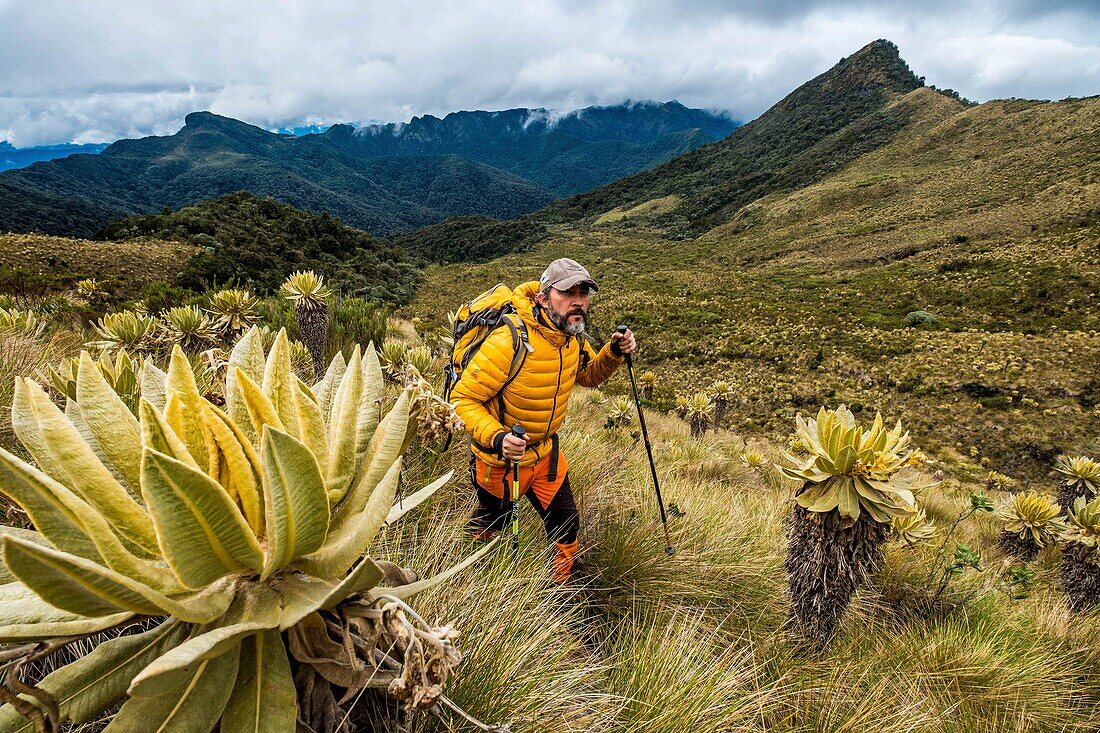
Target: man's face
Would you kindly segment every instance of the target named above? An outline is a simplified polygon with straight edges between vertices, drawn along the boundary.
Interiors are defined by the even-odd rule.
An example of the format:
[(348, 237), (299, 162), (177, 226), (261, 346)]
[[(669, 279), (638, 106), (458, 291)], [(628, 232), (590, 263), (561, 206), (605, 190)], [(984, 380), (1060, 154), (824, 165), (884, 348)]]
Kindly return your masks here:
[(547, 310), (551, 320), (557, 327), (566, 332), (574, 335), (585, 331), (587, 313), (589, 307), (590, 289), (588, 285), (581, 283), (566, 291), (550, 288), (549, 298), (544, 299), (540, 293), (538, 300)]

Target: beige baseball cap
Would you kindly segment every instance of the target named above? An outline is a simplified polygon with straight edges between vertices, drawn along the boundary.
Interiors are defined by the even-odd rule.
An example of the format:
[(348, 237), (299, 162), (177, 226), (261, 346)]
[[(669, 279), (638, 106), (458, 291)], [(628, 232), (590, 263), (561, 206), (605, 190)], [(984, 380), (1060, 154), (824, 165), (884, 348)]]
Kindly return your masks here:
[(550, 263), (540, 278), (540, 286), (548, 285), (558, 290), (566, 291), (578, 284), (587, 283), (590, 287), (592, 292), (598, 292), (598, 286), (585, 267), (574, 260), (567, 258), (560, 258)]

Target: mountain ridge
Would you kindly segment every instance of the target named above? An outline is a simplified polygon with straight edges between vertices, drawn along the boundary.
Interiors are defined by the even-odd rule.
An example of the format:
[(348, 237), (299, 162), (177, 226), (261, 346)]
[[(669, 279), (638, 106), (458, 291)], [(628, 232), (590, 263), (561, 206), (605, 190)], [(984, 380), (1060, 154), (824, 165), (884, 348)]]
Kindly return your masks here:
[[(655, 138), (643, 143), (596, 139), (580, 145), (560, 131), (526, 135), (495, 157), (490, 154), (502, 148), (492, 131), (464, 144), (417, 143), (418, 148), (383, 151), (364, 143), (371, 135), (356, 136), (349, 126), (335, 126), (321, 133), (298, 136), (273, 133), (248, 123), (201, 110), (187, 115), (184, 126), (173, 135), (116, 141), (97, 155), (78, 155), (0, 174), (0, 229), (88, 236), (113, 219), (188, 205), (245, 189), (313, 212), (326, 211), (348, 224), (376, 234), (415, 229), (454, 216), (485, 215), (505, 220), (543, 207), (559, 195), (527, 177), (544, 170), (543, 180), (574, 187), (599, 185), (622, 170), (638, 170), (709, 141), (707, 134), (698, 129), (674, 131), (675, 126), (708, 119), (706, 114), (672, 103), (655, 107), (608, 108), (595, 116), (661, 114), (665, 119), (648, 125)], [(452, 121), (490, 120), (493, 113), (457, 113)], [(647, 125), (637, 123), (634, 137)]]

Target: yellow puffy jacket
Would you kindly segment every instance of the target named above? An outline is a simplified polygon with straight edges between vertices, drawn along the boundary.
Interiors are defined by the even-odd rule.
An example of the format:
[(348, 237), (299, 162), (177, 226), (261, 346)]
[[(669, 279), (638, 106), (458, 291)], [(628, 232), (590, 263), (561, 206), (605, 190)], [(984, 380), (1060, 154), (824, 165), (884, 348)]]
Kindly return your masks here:
[(502, 466), (506, 463), (493, 448), (495, 439), (516, 424), (522, 425), (527, 433), (528, 448), (519, 465), (529, 467), (551, 451), (550, 437), (558, 431), (565, 419), (569, 397), (575, 382), (587, 387), (595, 387), (608, 378), (623, 360), (610, 351), (610, 341), (596, 354), (586, 340), (565, 333), (553, 325), (534, 299), (539, 289), (539, 282), (528, 282), (515, 289), (513, 301), (518, 315), (525, 323), (532, 351), (527, 354), (517, 375), (505, 386), (514, 353), (510, 328), (499, 328), (493, 331), (474, 356), (451, 393), (451, 401), (471, 438), (471, 447), (476, 455), (490, 465)]

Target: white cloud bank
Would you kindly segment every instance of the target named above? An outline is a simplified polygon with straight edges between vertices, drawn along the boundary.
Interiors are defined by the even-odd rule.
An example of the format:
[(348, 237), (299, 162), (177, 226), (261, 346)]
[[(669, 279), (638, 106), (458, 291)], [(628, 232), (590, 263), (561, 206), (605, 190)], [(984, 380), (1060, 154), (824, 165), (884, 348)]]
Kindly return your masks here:
[(727, 110), (737, 119), (752, 119), (798, 85), (877, 37), (893, 40), (916, 73), (975, 100), (1012, 96), (1047, 99), (1100, 93), (1100, 7), (1096, 2), (995, 0), (976, 3), (837, 0), (828, 3), (809, 0), (687, 0), (487, 2), (333, 2), (329, 0), (237, 1), (192, 0), (182, 3), (0, 0), (0, 139), (22, 146), (61, 142), (92, 142), (175, 132), (188, 112), (206, 109), (272, 129), (346, 121), (400, 121), (426, 112), (440, 116), (454, 110), (544, 107), (564, 110), (631, 99), (677, 99), (690, 106)]

